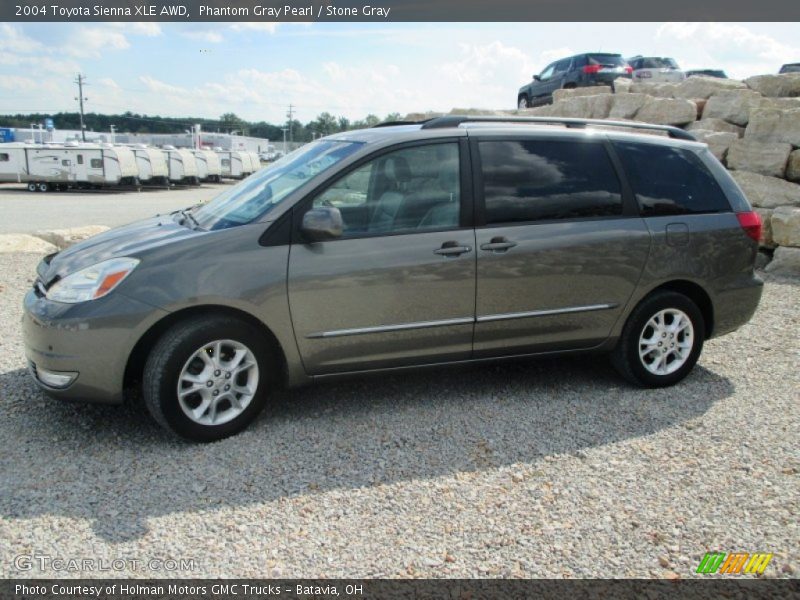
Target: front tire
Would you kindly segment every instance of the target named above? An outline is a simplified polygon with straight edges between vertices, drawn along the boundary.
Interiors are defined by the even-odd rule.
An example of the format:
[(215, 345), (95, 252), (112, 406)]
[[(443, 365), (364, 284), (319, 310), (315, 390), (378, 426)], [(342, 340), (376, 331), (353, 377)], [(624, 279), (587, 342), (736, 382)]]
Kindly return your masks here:
[(145, 365), (143, 383), (143, 395), (147, 408), (159, 424), (182, 437), (197, 442), (210, 442), (234, 435), (249, 425), (264, 408), (268, 391), (277, 384), (276, 356), (273, 350), (262, 334), (251, 326), (235, 318), (224, 316), (190, 318), (172, 327), (156, 343)]
[(659, 291), (645, 298), (632, 312), (625, 325), (619, 342), (612, 354), (612, 363), (623, 377), (636, 385), (655, 388), (673, 385), (686, 377), (695, 365), (701, 353), (705, 336), (705, 324), (701, 311), (691, 299), (680, 293), (668, 291)]
[(527, 96), (523, 95), (518, 98), (518, 109), (523, 110), (531, 107), (528, 99)]

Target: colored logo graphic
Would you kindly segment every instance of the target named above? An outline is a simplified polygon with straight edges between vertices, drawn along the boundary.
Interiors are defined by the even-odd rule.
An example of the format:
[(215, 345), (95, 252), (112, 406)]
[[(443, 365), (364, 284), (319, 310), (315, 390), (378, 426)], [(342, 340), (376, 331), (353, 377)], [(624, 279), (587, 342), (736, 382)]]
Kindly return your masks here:
[(760, 574), (764, 572), (773, 555), (772, 553), (732, 553), (728, 554), (721, 552), (707, 552), (698, 566), (696, 572), (706, 574), (716, 573), (727, 574), (740, 574), (745, 573)]

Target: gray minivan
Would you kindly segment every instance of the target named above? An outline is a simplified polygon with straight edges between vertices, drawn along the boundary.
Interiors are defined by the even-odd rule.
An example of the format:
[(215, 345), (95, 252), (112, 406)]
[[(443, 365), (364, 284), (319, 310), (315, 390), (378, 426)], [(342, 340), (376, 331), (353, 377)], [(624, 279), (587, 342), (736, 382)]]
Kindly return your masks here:
[(761, 222), (731, 177), (705, 146), (680, 129), (642, 124), (547, 118), (493, 118), (449, 116), (414, 124), (399, 124), (337, 134), (306, 145), (246, 179), (208, 203), (106, 232), (44, 259), (24, 303), (23, 331), (31, 374), (47, 394), (68, 400), (120, 403), (127, 389), (140, 385), (145, 404), (159, 424), (197, 442), (215, 440), (240, 431), (258, 415), (272, 389), (349, 374), (567, 352), (606, 351), (621, 374), (636, 385), (655, 387), (674, 384), (691, 372), (706, 339), (730, 332), (749, 321), (760, 299), (763, 284), (754, 272)]

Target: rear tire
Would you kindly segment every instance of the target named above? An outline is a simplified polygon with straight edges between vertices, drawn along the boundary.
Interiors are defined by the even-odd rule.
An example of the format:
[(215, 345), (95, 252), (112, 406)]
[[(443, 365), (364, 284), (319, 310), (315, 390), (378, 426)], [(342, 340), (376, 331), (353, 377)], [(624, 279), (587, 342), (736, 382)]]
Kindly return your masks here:
[(45, 182), (43, 182), (38, 184), (38, 191), (43, 192), (48, 192), (50, 188), (49, 184)]
[(267, 392), (278, 385), (277, 355), (264, 335), (250, 325), (232, 317), (222, 316), (204, 316), (190, 318), (173, 326), (155, 344), (145, 364), (142, 391), (146, 406), (156, 421), (167, 429), (186, 439), (198, 442), (210, 442), (234, 435), (249, 425), (262, 410), (266, 402)]
[(695, 365), (701, 353), (705, 336), (705, 324), (701, 311), (692, 300), (680, 293), (668, 291), (658, 291), (645, 298), (631, 313), (625, 325), (620, 339), (611, 356), (614, 367), (626, 380), (638, 386), (655, 388), (673, 385), (686, 377)]
[(36, 192), (38, 188), (37, 189), (37, 184), (34, 182), (29, 182), (27, 185), (27, 190), (30, 192)]

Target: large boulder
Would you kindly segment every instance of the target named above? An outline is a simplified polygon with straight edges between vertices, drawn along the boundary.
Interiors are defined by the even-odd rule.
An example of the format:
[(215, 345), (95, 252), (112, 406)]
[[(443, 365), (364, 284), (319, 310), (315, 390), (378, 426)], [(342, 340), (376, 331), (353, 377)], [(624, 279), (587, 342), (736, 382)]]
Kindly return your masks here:
[(109, 230), (108, 226), (95, 225), (75, 228), (40, 231), (35, 233), (36, 236), (56, 246), (60, 249), (64, 249), (90, 237)]
[(729, 169), (734, 170), (748, 171), (774, 177), (784, 177), (789, 156), (793, 147), (787, 143), (760, 142), (746, 138), (734, 140), (727, 153), (727, 165)]
[(785, 275), (796, 276), (800, 275), (800, 248), (784, 247), (778, 247), (775, 251), (773, 258), (765, 268), (765, 271), (776, 274)]
[(789, 159), (787, 163), (786, 176), (788, 180), (800, 182), (800, 149), (791, 152)]
[(585, 95), (570, 97), (554, 103), (550, 115), (571, 118), (589, 118), (602, 119), (608, 117), (612, 102), (615, 97), (611, 94), (604, 94), (600, 95)]
[(609, 114), (609, 118), (616, 119), (631, 119), (635, 117), (638, 112), (644, 105), (648, 99), (647, 95), (639, 93), (623, 93), (621, 94), (615, 94), (613, 100)]
[(744, 192), (749, 201), (756, 207), (765, 208), (774, 208), (787, 205), (800, 206), (800, 185), (788, 182), (782, 179), (744, 171), (730, 171), (732, 175)]
[(800, 208), (785, 206), (774, 209), (770, 219), (772, 231), (772, 236), (775, 243), (781, 246), (787, 246), (800, 247)]
[(800, 108), (800, 97), (791, 97), (770, 98), (762, 97), (760, 102), (758, 108), (786, 110)]
[(750, 117), (750, 113), (753, 108), (758, 108), (763, 98), (760, 93), (747, 89), (723, 90), (711, 96), (705, 106), (703, 114), (703, 119), (718, 118), (737, 125), (746, 126)]
[(774, 248), (776, 244), (773, 239), (772, 233), (771, 222), (772, 209), (754, 208), (754, 211), (759, 214), (762, 221), (762, 226), (761, 237), (759, 241), (760, 246), (767, 248)]
[(630, 93), (633, 82), (630, 78), (619, 77), (613, 81), (613, 89), (614, 93), (619, 94)]
[(744, 81), (748, 87), (758, 92), (767, 97), (796, 97), (800, 96), (800, 73), (787, 73), (789, 74), (770, 75), (759, 75), (748, 78)]
[(676, 85), (673, 91), (673, 97), (690, 99), (701, 98), (708, 99), (713, 95), (725, 90), (746, 89), (745, 83), (737, 80), (700, 76), (696, 76), (688, 78)]
[(745, 131), (745, 137), (758, 141), (777, 142), (784, 142), (789, 143), (796, 147), (800, 147), (800, 109), (779, 110), (775, 109), (756, 109), (751, 112), (749, 123)]
[(697, 113), (697, 108), (694, 102), (684, 99), (662, 98), (650, 98), (636, 114), (636, 120), (650, 123), (668, 125), (685, 125), (695, 121)]
[(630, 92), (635, 93), (643, 93), (654, 97), (665, 98), (673, 98), (678, 85), (679, 84), (671, 83), (656, 83), (634, 82), (630, 87)]
[(705, 113), (703, 117), (700, 121), (693, 122), (685, 127), (689, 131), (702, 130), (720, 132), (730, 132), (735, 133), (738, 137), (742, 137), (744, 134), (744, 128), (730, 123), (720, 118), (708, 118)]
[(698, 141), (708, 144), (710, 150), (718, 160), (723, 161), (732, 143), (739, 139), (736, 133), (730, 132), (720, 132), (698, 129), (694, 129), (692, 133)]
[(58, 250), (58, 248), (52, 244), (32, 235), (20, 234), (0, 234), (0, 253), (13, 253), (17, 252), (26, 253), (49, 254)]
[(432, 111), (428, 111), (426, 112), (415, 112), (409, 113), (402, 119), (406, 121), (419, 122), (430, 119), (443, 116), (447, 113)]
[(572, 97), (579, 96), (592, 96), (602, 94), (611, 94), (613, 89), (609, 86), (593, 86), (591, 87), (571, 88), (555, 90), (553, 93), (553, 101), (556, 102)]

